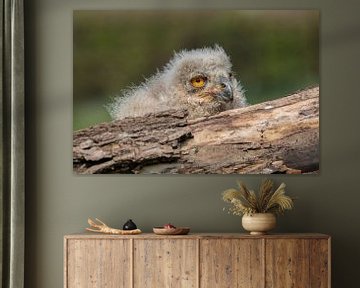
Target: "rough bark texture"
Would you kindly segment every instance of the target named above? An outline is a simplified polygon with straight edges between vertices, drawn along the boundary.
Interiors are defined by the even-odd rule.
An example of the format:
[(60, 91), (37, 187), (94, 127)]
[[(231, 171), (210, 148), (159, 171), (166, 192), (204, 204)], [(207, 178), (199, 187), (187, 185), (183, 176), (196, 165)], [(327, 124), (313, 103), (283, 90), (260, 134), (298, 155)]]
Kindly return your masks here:
[(316, 173), (319, 167), (319, 88), (315, 87), (275, 100), (243, 108), (225, 111), (214, 116), (187, 120), (187, 112), (183, 110), (171, 110), (156, 114), (150, 114), (143, 117), (126, 118), (122, 120), (105, 123), (75, 132), (73, 140), (73, 166), (76, 173), (86, 174), (107, 173), (175, 173), (186, 174), (209, 173), (231, 174)]

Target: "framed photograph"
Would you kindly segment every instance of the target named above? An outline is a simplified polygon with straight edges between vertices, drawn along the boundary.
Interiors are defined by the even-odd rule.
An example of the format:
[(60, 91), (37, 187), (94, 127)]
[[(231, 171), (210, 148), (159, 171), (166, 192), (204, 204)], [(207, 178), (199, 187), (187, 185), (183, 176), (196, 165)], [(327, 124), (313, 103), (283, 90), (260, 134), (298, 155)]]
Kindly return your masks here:
[(78, 174), (258, 174), (284, 173), (291, 174), (318, 173), (319, 167), (319, 12), (315, 10), (266, 10), (168, 11), (78, 10), (73, 12), (73, 142), (73, 171)]

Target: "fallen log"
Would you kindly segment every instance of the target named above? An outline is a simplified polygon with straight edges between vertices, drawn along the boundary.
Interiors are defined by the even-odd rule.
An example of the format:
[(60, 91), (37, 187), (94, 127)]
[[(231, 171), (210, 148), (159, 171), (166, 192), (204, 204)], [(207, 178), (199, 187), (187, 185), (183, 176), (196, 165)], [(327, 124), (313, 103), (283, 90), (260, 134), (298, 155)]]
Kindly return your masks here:
[(152, 173), (161, 174), (165, 173), (176, 174), (207, 174), (211, 173), (228, 174), (261, 174), (284, 173), (290, 174), (311, 173), (317, 173), (319, 166), (319, 87), (301, 91), (286, 97), (243, 108), (225, 111), (214, 116), (187, 120), (187, 110), (170, 110), (155, 114), (149, 114), (143, 117), (128, 118), (98, 125), (74, 132), (73, 139), (73, 168), (75, 173), (85, 174), (124, 173), (129, 174)]

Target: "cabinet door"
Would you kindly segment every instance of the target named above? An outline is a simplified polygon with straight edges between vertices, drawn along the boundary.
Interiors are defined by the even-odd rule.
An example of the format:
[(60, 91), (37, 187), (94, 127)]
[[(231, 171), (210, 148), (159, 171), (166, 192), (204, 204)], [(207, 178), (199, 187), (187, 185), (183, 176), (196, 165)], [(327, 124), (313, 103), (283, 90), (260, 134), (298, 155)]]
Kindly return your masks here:
[(329, 273), (328, 264), (329, 251), (328, 250), (328, 239), (323, 239), (266, 239), (266, 287), (283, 288), (292, 287), (305, 288), (303, 287), (316, 288), (323, 288), (328, 287), (328, 277)]
[(330, 264), (330, 240), (326, 239), (312, 239), (310, 242), (310, 288), (326, 288), (330, 287)]
[(191, 239), (140, 239), (134, 241), (134, 288), (172, 288), (176, 287), (183, 288), (188, 288), (197, 287), (197, 240)]
[(67, 288), (127, 288), (131, 287), (131, 251), (130, 240), (88, 239), (67, 239), (66, 257), (67, 261), (66, 265), (65, 286)]
[(200, 241), (200, 287), (206, 288), (208, 287), (217, 288), (256, 288), (263, 287), (264, 283), (263, 242), (259, 239), (204, 239)]

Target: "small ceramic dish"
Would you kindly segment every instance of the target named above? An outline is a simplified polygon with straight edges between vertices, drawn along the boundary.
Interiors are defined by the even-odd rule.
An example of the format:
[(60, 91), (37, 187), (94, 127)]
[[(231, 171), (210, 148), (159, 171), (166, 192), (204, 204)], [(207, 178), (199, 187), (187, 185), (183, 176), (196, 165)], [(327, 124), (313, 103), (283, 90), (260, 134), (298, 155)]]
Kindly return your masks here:
[(190, 229), (189, 227), (185, 227), (169, 228), (158, 227), (154, 227), (153, 230), (154, 233), (158, 235), (185, 235), (189, 233)]

